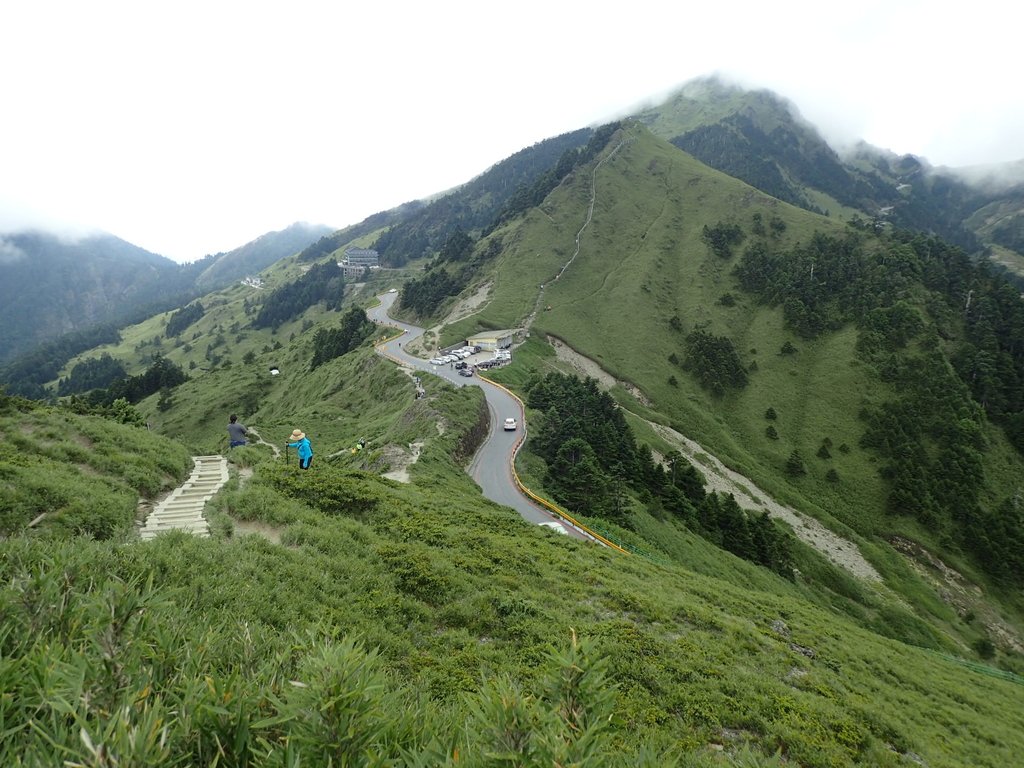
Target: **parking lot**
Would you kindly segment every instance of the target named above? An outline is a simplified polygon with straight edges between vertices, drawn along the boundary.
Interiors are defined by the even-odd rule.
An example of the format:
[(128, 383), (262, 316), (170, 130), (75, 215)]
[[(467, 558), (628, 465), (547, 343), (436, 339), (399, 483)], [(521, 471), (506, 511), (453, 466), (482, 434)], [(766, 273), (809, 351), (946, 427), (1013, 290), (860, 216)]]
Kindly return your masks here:
[[(461, 374), (465, 376), (471, 376), (474, 369), (487, 369), (504, 365), (511, 361), (511, 352), (507, 350), (499, 350), (495, 351), (483, 350), (479, 348), (463, 347), (430, 359), (429, 364), (436, 366), (446, 365), (454, 369), (459, 369)], [(461, 373), (466, 370), (470, 373)]]

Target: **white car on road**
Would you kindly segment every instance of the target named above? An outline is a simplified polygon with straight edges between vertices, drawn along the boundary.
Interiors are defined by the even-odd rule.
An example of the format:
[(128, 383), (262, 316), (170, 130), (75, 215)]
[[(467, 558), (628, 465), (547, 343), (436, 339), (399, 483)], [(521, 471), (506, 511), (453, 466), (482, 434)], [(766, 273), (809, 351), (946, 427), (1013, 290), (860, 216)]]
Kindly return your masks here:
[(543, 527), (563, 535), (568, 535), (568, 532), (561, 523), (554, 521), (539, 522), (539, 526)]
[(517, 428), (517, 422), (515, 418), (509, 417), (504, 420), (503, 430), (508, 431), (515, 431)]

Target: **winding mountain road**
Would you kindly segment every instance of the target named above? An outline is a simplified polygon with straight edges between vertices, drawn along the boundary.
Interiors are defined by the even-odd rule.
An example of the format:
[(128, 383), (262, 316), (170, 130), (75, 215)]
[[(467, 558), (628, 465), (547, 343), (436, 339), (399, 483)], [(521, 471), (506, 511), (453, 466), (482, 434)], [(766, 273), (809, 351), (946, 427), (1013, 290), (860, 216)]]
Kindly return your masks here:
[[(510, 470), (521, 438), (525, 439), (526, 427), (521, 405), (513, 396), (501, 388), (477, 376), (463, 377), (457, 371), (446, 366), (438, 366), (405, 352), (401, 345), (423, 334), (424, 329), (392, 319), (388, 313), (398, 294), (389, 292), (378, 296), (380, 304), (367, 311), (368, 318), (382, 325), (389, 325), (404, 332), (402, 336), (376, 346), (379, 353), (409, 368), (434, 374), (456, 386), (478, 386), (482, 388), (490, 414), (490, 428), (488, 436), (476, 454), (468, 470), (487, 498), (499, 504), (513, 508), (527, 521), (535, 524), (556, 523), (571, 536), (590, 541), (594, 540), (589, 535), (557, 517), (521, 493)], [(502, 424), (508, 416), (516, 418), (520, 428), (516, 432), (504, 431)]]
[[(471, 463), (469, 471), (488, 499), (513, 508), (526, 520), (535, 524), (558, 525), (571, 536), (623, 550), (616, 544), (596, 534), (578, 528), (570, 521), (558, 518), (521, 492), (512, 473), (515, 454), (526, 433), (525, 419), (519, 401), (502, 388), (476, 376), (462, 378), (455, 369), (432, 365), (427, 361), (404, 352), (401, 345), (421, 335), (424, 329), (392, 319), (388, 313), (398, 294), (390, 291), (377, 297), (381, 303), (367, 312), (368, 316), (377, 323), (392, 326), (404, 332), (402, 336), (377, 346), (378, 352), (402, 365), (436, 374), (457, 386), (481, 386), (490, 412), (490, 428), (488, 436)], [(624, 138), (595, 165), (591, 177), (590, 201), (585, 219), (576, 235), (574, 252), (551, 279), (557, 281), (571, 265), (580, 252), (580, 240), (593, 218), (596, 200), (596, 179), (598, 170), (624, 146), (632, 142), (633, 138)], [(530, 328), (544, 300), (544, 287), (542, 283), (532, 312), (525, 319), (524, 328)], [(505, 417), (514, 416), (521, 427), (515, 432), (505, 432), (502, 427)]]

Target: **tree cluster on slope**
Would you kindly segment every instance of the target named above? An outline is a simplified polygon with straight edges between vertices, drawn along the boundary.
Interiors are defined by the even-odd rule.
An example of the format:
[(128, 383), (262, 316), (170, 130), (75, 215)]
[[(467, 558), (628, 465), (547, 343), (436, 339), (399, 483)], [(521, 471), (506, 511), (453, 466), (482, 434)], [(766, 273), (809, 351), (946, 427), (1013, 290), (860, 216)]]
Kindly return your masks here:
[(38, 346), (35, 350), (12, 361), (1, 370), (0, 381), (10, 394), (40, 400), (47, 400), (48, 394), (43, 385), (57, 377), (62, 367), (77, 354), (104, 344), (116, 344), (122, 339), (118, 330), (113, 324), (104, 324), (80, 331), (70, 333)]
[(433, 314), (444, 300), (459, 293), (467, 284), (472, 275), (472, 269), (467, 266), (452, 272), (441, 266), (435, 266), (422, 277), (405, 283), (400, 296), (400, 309), (410, 309), (421, 317)]
[(528, 390), (528, 404), (543, 414), (530, 447), (548, 463), (545, 483), (556, 500), (571, 512), (602, 517), (628, 526), (626, 495), (628, 490), (658, 515), (665, 513), (679, 519), (700, 535), (740, 557), (759, 563), (789, 578), (793, 575), (789, 539), (765, 516), (748, 516), (730, 495), (705, 494), (703, 480), (694, 467), (676, 450), (665, 457), (665, 466), (655, 461), (649, 445), (638, 445), (621, 411), (608, 393), (599, 391), (596, 380), (551, 373), (533, 384)]
[(340, 327), (336, 328), (321, 329), (316, 332), (313, 339), (313, 357), (310, 366), (312, 370), (327, 362), (343, 355), (356, 348), (373, 333), (374, 325), (369, 320), (364, 310), (358, 307), (353, 307), (343, 315)]
[(125, 378), (114, 382), (105, 389), (94, 389), (86, 397), (86, 401), (94, 405), (108, 406), (120, 398), (130, 403), (137, 403), (143, 399), (164, 389), (172, 389), (188, 379), (182, 368), (166, 358), (159, 356), (153, 362), (142, 374)]
[(741, 228), (735, 223), (718, 222), (714, 227), (704, 226), (702, 230), (702, 238), (715, 255), (723, 259), (730, 259), (733, 254), (733, 247), (740, 244), (744, 238), (744, 234)]
[(702, 387), (719, 396), (729, 389), (741, 389), (748, 384), (748, 375), (731, 340), (727, 337), (715, 335), (702, 328), (697, 328), (686, 337), (686, 353), (682, 367), (696, 377)]
[(272, 291), (265, 299), (252, 323), (254, 328), (276, 328), (300, 315), (308, 309), (323, 301), (329, 309), (335, 310), (340, 308), (344, 290), (344, 282), (342, 270), (334, 260), (311, 266), (305, 274), (295, 280)]
[(196, 301), (174, 312), (168, 320), (165, 330), (165, 335), (169, 338), (178, 336), (190, 326), (201, 318), (205, 313), (205, 309), (201, 302)]
[(89, 391), (93, 389), (108, 387), (114, 382), (127, 376), (127, 372), (124, 366), (120, 361), (112, 358), (108, 353), (104, 353), (97, 358), (90, 358), (78, 363), (73, 367), (68, 376), (60, 379), (57, 391), (58, 396), (64, 396)]
[(389, 266), (399, 267), (411, 260), (430, 256), (439, 251), (457, 229), (475, 236), (492, 230), (496, 219), (512, 197), (521, 189), (530, 187), (556, 163), (559, 157), (584, 145), (594, 132), (589, 128), (554, 137), (522, 150), (502, 161), (452, 192), (421, 206), (381, 233), (374, 245)]
[(604, 125), (595, 131), (585, 147), (566, 150), (555, 165), (536, 180), (532, 185), (520, 187), (496, 217), (490, 227), (484, 230), (485, 234), (505, 222), (513, 219), (541, 203), (574, 169), (591, 161), (605, 148), (613, 135), (622, 126), (618, 121)]
[[(1024, 453), (1024, 305), (1018, 291), (982, 263), (973, 263), (962, 250), (933, 237), (899, 232), (872, 240), (854, 231), (840, 238), (816, 234), (808, 244), (775, 254), (761, 240), (748, 248), (735, 271), (743, 287), (768, 304), (782, 305), (786, 324), (807, 338), (852, 321), (859, 327), (857, 351), (895, 392), (890, 401), (865, 408), (861, 414), (866, 426), (861, 444), (887, 460), (881, 473), (889, 482), (887, 508), (890, 513), (913, 516), (932, 529), (952, 537), (976, 555), (981, 566), (995, 577), (1019, 579), (1024, 572), (1024, 534), (1009, 530), (995, 543), (991, 531), (1003, 531), (998, 510), (1016, 509), (1007, 499), (984, 503), (986, 441), (983, 437), (985, 414), (1001, 426), (1012, 443)], [(990, 555), (999, 551), (998, 563)]]

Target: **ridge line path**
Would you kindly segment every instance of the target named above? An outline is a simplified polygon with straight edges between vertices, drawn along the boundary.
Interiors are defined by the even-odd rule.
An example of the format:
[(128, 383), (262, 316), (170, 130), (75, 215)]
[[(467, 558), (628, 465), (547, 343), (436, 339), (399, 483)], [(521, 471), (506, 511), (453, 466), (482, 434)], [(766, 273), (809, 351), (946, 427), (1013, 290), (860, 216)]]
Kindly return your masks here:
[(144, 540), (151, 540), (160, 533), (170, 530), (182, 530), (203, 537), (209, 537), (209, 525), (203, 514), (206, 502), (228, 481), (227, 459), (221, 455), (193, 456), (194, 465), (190, 477), (159, 503), (147, 517), (145, 524), (140, 531), (140, 537)]
[(255, 428), (247, 427), (248, 433), (256, 436), (256, 443), (265, 445), (271, 448), (275, 459), (279, 459), (281, 451), (279, 447), (264, 440), (264, 439)]
[[(596, 180), (597, 172), (604, 163), (612, 159), (623, 146), (636, 140), (631, 137), (622, 139), (612, 150), (595, 165), (591, 177), (591, 195), (586, 218), (575, 238), (575, 250), (568, 260), (551, 280), (558, 280), (573, 262), (580, 252), (580, 241), (584, 231), (592, 222), (596, 198)], [(545, 285), (550, 281), (540, 284), (540, 289), (533, 310), (525, 319), (523, 327), (526, 331), (530, 329), (543, 301)]]
[[(521, 434), (525, 440), (526, 426), (520, 404), (512, 395), (495, 385), (476, 376), (466, 377), (460, 376), (458, 371), (444, 365), (438, 366), (406, 353), (401, 345), (417, 338), (424, 332), (423, 328), (392, 319), (388, 313), (398, 294), (389, 292), (377, 296), (380, 304), (367, 310), (368, 317), (383, 326), (388, 325), (404, 332), (401, 336), (376, 346), (378, 353), (405, 367), (434, 374), (455, 386), (478, 386), (482, 388), (490, 415), (490, 427), (487, 437), (476, 453), (467, 471), (481, 488), (484, 496), (494, 502), (513, 509), (528, 522), (536, 524), (558, 524), (569, 535), (582, 540), (595, 541), (591, 537), (568, 522), (557, 517), (522, 494), (516, 485), (511, 470), (511, 463)], [(502, 423), (509, 416), (516, 417), (520, 429), (509, 432), (504, 431)]]

